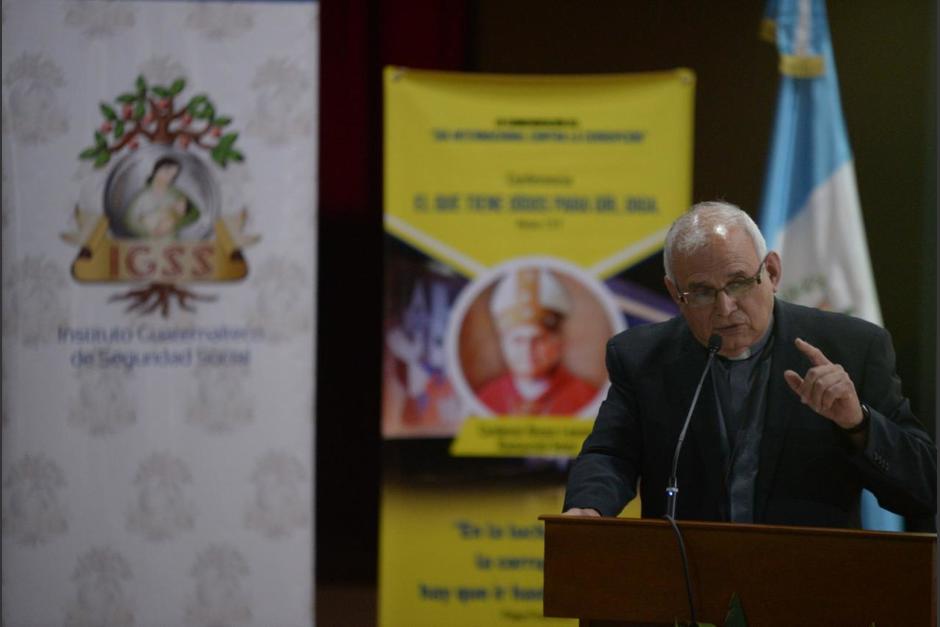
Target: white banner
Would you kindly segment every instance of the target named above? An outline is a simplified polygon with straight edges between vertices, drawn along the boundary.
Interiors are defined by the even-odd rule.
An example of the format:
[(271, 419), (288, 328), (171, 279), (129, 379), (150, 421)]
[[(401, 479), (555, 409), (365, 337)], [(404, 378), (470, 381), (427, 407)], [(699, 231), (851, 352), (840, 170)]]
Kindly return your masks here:
[(2, 20), (2, 255), (3, 284), (2, 457), (2, 617), (5, 627), (32, 625), (111, 626), (309, 625), (313, 619), (313, 502), (318, 6), (315, 2), (85, 2), (4, 0)]

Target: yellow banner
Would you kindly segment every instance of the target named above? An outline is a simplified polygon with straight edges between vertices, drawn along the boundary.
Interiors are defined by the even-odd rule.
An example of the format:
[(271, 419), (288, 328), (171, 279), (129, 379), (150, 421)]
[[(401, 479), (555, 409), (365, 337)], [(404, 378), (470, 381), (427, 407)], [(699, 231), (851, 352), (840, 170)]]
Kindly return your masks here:
[[(471, 627), (507, 625), (562, 625), (574, 627), (577, 621), (544, 618), (542, 609), (544, 527), (537, 516), (560, 512), (564, 488), (519, 482), (496, 485), (435, 487), (386, 483), (382, 492), (380, 544), (380, 599), (379, 624), (383, 627)], [(639, 517), (639, 503), (635, 500), (620, 517)]]
[[(471, 488), (440, 490), (386, 485), (383, 491), (380, 578), (381, 591), (379, 624), (385, 627), (451, 627), (512, 624), (574, 626), (576, 622), (542, 617), (543, 524), (537, 519), (540, 514), (558, 511), (562, 493), (558, 487), (520, 489), (509, 486), (489, 489)], [(453, 507), (455, 499), (462, 505), (458, 510)]]
[(663, 231), (688, 206), (691, 177), (694, 75), (690, 70), (623, 75), (571, 76), (472, 75), (391, 68), (385, 70), (386, 107), (385, 212), (387, 229), (410, 244), (472, 276), (508, 258), (534, 254), (559, 256), (602, 276), (613, 274), (661, 247)]
[[(629, 325), (666, 319), (676, 312), (669, 299), (632, 281), (631, 267), (660, 251), (667, 228), (690, 205), (694, 75), (688, 70), (625, 75), (553, 76), (477, 75), (388, 68), (385, 72), (385, 268), (382, 427), (387, 453), (386, 476), (397, 480), (383, 487), (380, 559), (380, 624), (384, 627), (558, 624), (542, 616), (542, 528), (537, 516), (561, 511), (565, 466), (577, 453), (607, 392), (604, 342)], [(640, 502), (636, 498), (623, 515), (637, 516)]]
[(467, 419), (451, 446), (450, 453), (457, 456), (508, 457), (533, 457), (554, 456), (573, 457), (577, 455), (583, 442), (593, 427), (593, 421), (583, 420), (569, 420), (562, 417), (543, 418), (539, 417), (516, 417), (495, 420), (477, 417)]

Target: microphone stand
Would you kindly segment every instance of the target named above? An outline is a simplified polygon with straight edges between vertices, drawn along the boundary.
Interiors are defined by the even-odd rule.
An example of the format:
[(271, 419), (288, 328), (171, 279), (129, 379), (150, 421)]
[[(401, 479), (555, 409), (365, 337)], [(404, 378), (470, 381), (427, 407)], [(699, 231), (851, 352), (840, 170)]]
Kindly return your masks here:
[(689, 426), (691, 418), (703, 385), (704, 380), (715, 356), (720, 349), (722, 341), (721, 335), (714, 334), (709, 338), (708, 349), (709, 354), (706, 364), (696, 388), (691, 405), (678, 439), (672, 462), (671, 473), (666, 491), (666, 518), (676, 535), (682, 561), (683, 571), (690, 613), (691, 627), (698, 627), (691, 589), (691, 582), (688, 570), (688, 562), (683, 538), (675, 519), (678, 489), (677, 484), (677, 467), (680, 450)]
[(675, 519), (677, 503), (678, 488), (677, 483), (677, 466), (681, 448), (683, 443), (706, 376), (715, 357), (721, 346), (722, 340), (721, 335), (714, 334), (709, 338), (708, 349), (708, 358), (697, 386), (686, 418), (678, 439), (672, 462), (670, 478), (666, 490), (666, 516)]

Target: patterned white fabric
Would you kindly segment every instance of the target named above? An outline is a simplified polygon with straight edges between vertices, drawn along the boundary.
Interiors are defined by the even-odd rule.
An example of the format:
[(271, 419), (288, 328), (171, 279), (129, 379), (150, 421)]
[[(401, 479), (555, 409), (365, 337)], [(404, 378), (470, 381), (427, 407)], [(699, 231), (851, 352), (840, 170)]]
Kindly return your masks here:
[[(299, 626), (313, 623), (313, 454), (318, 30), (319, 8), (315, 2), (209, 3), (3, 0), (2, 11), (2, 342), (2, 623), (6, 626)], [(95, 222), (104, 218), (109, 175), (121, 159), (146, 156), (160, 143), (142, 133), (98, 167), (79, 154), (95, 144), (96, 130), (113, 146), (135, 119), (116, 99), (137, 89), (138, 76), (152, 89), (182, 80), (177, 105), (204, 93), (216, 109), (200, 139), (176, 138), (171, 150), (197, 158), (203, 167), (200, 211), (226, 224), (248, 267), (247, 279), (175, 285), (197, 298), (171, 292), (167, 312), (127, 310), (133, 300), (114, 298), (146, 286), (146, 281), (81, 282), (70, 271)], [(243, 161), (231, 157), (223, 167), (208, 148), (231, 131)], [(115, 119), (108, 119), (101, 102), (114, 107)], [(183, 105), (174, 125), (188, 123)], [(160, 106), (158, 94), (147, 92), (153, 107)], [(196, 114), (191, 129), (207, 123)]]

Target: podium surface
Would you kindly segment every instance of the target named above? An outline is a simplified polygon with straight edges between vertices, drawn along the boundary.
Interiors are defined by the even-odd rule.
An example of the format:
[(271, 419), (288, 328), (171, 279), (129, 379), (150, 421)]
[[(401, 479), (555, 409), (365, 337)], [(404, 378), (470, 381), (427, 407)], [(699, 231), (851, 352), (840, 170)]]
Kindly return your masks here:
[[(750, 627), (848, 625), (887, 627), (936, 624), (936, 534), (876, 532), (797, 527), (677, 521), (685, 541), (697, 620), (722, 626), (733, 594), (738, 594)], [(666, 520), (546, 516), (539, 517), (545, 522), (544, 610), (545, 616), (580, 618), (582, 626), (647, 625), (673, 625), (676, 619), (684, 623), (690, 619), (678, 540)]]

